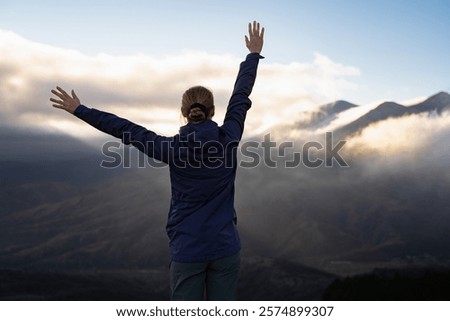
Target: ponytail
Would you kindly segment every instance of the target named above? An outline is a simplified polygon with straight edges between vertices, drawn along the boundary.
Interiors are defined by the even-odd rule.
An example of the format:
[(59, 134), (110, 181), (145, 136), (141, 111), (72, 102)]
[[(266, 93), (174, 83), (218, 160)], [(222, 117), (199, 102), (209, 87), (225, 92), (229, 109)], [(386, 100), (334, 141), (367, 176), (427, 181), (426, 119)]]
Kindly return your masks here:
[(212, 92), (208, 89), (204, 87), (200, 86), (190, 87), (184, 94), (183, 93), (181, 111), (182, 115), (186, 118), (188, 122), (193, 123), (198, 123), (212, 117), (214, 114), (215, 105), (214, 107), (214, 100)]

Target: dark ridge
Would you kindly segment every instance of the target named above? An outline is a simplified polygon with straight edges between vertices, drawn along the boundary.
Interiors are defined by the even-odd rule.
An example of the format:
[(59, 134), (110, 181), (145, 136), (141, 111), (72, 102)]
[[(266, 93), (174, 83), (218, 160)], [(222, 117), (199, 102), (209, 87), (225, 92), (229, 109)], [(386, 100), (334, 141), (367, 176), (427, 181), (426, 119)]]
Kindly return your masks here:
[(376, 269), (370, 274), (360, 275), (346, 278), (334, 281), (326, 290), (323, 299), (335, 301), (347, 300), (352, 301), (414, 301), (418, 300), (423, 301), (433, 301), (450, 300), (450, 269), (446, 269), (441, 267), (430, 267), (426, 268), (394, 269)]

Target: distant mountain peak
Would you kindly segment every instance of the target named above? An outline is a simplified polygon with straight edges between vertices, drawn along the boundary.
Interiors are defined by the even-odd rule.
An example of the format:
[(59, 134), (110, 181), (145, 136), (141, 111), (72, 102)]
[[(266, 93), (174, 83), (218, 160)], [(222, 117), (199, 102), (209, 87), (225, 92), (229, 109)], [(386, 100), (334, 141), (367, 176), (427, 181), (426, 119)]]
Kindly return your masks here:
[(319, 109), (324, 112), (327, 112), (327, 114), (336, 114), (346, 110), (357, 106), (357, 105), (347, 101), (343, 100), (339, 100), (320, 106)]
[(445, 109), (450, 108), (450, 95), (446, 92), (443, 91), (431, 96), (424, 101), (418, 104), (408, 107), (412, 110), (416, 110), (416, 112), (426, 112), (435, 111), (439, 113), (440, 113)]
[(347, 101), (342, 100), (339, 100), (320, 106), (313, 111), (309, 111), (304, 113), (308, 119), (309, 120), (297, 122), (296, 126), (300, 127), (319, 128), (327, 125), (337, 117), (337, 114), (354, 107), (358, 106)]
[(428, 101), (430, 101), (436, 104), (442, 105), (443, 104), (450, 104), (450, 95), (446, 92), (442, 91), (430, 97), (424, 101), (424, 103)]
[(404, 106), (397, 103), (396, 102), (388, 101), (389, 102), (384, 102), (376, 107), (375, 109), (371, 110), (368, 114), (372, 113), (378, 110), (378, 111), (389, 112), (394, 110), (398, 110), (398, 111), (402, 110), (403, 111), (405, 107)]
[(430, 97), (430, 98), (433, 97), (450, 97), (450, 94), (444, 91), (441, 91), (436, 94)]

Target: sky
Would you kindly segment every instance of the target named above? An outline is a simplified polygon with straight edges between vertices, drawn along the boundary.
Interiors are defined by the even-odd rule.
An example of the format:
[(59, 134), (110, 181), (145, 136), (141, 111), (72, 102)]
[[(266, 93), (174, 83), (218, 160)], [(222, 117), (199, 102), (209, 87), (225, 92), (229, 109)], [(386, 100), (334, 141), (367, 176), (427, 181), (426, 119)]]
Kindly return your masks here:
[[(249, 128), (260, 131), (300, 110), (342, 99), (359, 105), (388, 100), (399, 102), (432, 95), (440, 91), (450, 91), (450, 43), (447, 38), (450, 33), (450, 1), (386, 1), (299, 1), (182, 1), (178, 0), (156, 1), (18, 1), (0, 0), (0, 53), (2, 57), (0, 79), (4, 85), (1, 92), (2, 117), (25, 125), (40, 117), (44, 123), (66, 128), (75, 124), (52, 111), (45, 115), (26, 104), (48, 101), (49, 91), (56, 83), (75, 88), (82, 101), (120, 113), (168, 133), (179, 126), (179, 112), (172, 107), (178, 106), (181, 93), (191, 85), (204, 84), (212, 88), (220, 104), (225, 104), (231, 91), (238, 65), (248, 52), (243, 42), (248, 22), (257, 19), (266, 29), (262, 60), (252, 99), (261, 111), (250, 120)], [(143, 116), (142, 107), (150, 111)]]

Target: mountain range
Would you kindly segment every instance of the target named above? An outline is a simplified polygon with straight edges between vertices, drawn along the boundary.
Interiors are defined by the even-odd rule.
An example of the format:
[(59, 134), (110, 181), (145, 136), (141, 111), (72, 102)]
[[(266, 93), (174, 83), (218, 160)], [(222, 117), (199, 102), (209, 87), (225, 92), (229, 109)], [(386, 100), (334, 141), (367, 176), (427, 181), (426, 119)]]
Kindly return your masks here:
[(410, 115), (424, 113), (429, 113), (427, 114), (435, 113), (439, 115), (443, 112), (450, 109), (450, 95), (445, 92), (441, 92), (435, 95), (434, 95), (422, 102), (411, 106), (405, 106), (392, 102), (385, 102), (381, 104), (374, 109), (352, 122), (338, 129), (335, 133), (338, 137), (343, 137), (357, 133), (372, 124), (391, 118), (397, 118)]

